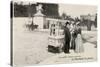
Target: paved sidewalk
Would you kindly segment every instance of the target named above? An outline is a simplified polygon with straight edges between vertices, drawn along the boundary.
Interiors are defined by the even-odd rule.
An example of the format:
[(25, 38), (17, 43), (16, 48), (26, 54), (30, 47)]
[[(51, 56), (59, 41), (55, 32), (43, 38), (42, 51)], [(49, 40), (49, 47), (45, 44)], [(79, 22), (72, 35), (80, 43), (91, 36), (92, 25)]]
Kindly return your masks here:
[(85, 50), (85, 52), (83, 53), (76, 53), (72, 50), (71, 49), (70, 54), (61, 53), (54, 56), (45, 60), (39, 64), (60, 64), (63, 63), (61, 64), (66, 63), (71, 63), (82, 62), (95, 61), (97, 59), (96, 56), (96, 51), (97, 49), (93, 47), (96, 47), (92, 44), (90, 43), (86, 43), (84, 44)]

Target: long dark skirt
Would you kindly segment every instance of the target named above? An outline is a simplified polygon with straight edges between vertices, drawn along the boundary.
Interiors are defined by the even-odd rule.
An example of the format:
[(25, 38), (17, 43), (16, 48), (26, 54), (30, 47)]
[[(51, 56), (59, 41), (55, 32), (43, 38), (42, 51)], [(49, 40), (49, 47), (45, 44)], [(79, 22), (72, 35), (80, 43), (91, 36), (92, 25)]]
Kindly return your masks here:
[(71, 49), (75, 50), (76, 43), (75, 42), (75, 38), (73, 37), (71, 41)]
[(70, 43), (71, 42), (65, 42), (63, 49), (64, 47), (64, 53), (69, 53)]

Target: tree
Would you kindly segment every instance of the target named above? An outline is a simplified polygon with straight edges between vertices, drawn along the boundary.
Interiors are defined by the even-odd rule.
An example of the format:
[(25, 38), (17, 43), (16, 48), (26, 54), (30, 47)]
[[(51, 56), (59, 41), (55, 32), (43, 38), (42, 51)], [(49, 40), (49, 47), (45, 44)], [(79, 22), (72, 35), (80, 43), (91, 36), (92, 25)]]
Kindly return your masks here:
[(23, 5), (23, 3), (20, 4), (14, 3), (14, 16), (17, 17), (24, 17), (28, 16), (27, 11), (27, 5)]
[(62, 19), (66, 19), (67, 17), (66, 13), (62, 13), (62, 17), (61, 15)]
[(94, 25), (97, 29), (97, 15), (96, 13), (94, 24)]
[(92, 15), (88, 14), (89, 15), (84, 15), (80, 17), (82, 18), (81, 21), (86, 27), (87, 25), (87, 30), (90, 31), (91, 31), (91, 27), (94, 21), (91, 20)]
[(23, 5), (23, 3), (19, 4), (15, 2), (14, 5), (14, 16), (17, 17), (28, 17), (30, 13), (32, 17), (36, 12), (36, 7), (38, 4), (42, 4), (43, 5), (42, 9), (43, 7), (43, 12), (42, 13), (47, 16), (50, 17), (55, 17), (53, 18), (58, 17), (59, 17), (58, 6), (58, 4), (54, 4), (44, 3), (30, 4)]
[[(49, 3), (51, 4), (47, 3), (40, 3), (41, 4), (43, 5), (43, 12), (42, 13), (48, 17), (58, 18), (59, 16), (58, 8), (58, 4), (53, 4)], [(39, 4), (39, 3), (38, 3), (38, 4)]]

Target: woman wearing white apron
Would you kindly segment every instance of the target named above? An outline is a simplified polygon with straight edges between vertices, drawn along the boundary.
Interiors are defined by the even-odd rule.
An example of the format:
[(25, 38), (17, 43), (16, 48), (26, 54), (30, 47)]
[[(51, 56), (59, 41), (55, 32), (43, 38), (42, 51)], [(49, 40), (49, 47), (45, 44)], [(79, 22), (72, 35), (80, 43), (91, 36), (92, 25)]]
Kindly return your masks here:
[(75, 47), (75, 51), (76, 53), (80, 53), (84, 52), (84, 48), (82, 38), (80, 25), (78, 23), (77, 26), (77, 36), (75, 40), (76, 46)]

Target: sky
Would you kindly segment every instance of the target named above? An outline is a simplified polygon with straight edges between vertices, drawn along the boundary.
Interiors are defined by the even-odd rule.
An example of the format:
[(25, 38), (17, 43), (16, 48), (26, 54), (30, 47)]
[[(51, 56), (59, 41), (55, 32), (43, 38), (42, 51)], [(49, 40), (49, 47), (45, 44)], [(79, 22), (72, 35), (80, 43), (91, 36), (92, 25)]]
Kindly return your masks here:
[(71, 15), (73, 17), (79, 17), (81, 15), (96, 14), (97, 10), (97, 7), (92, 5), (91, 6), (89, 5), (77, 5), (73, 4), (75, 5), (69, 4), (59, 4), (59, 10), (60, 16), (62, 13), (66, 13), (67, 15)]

